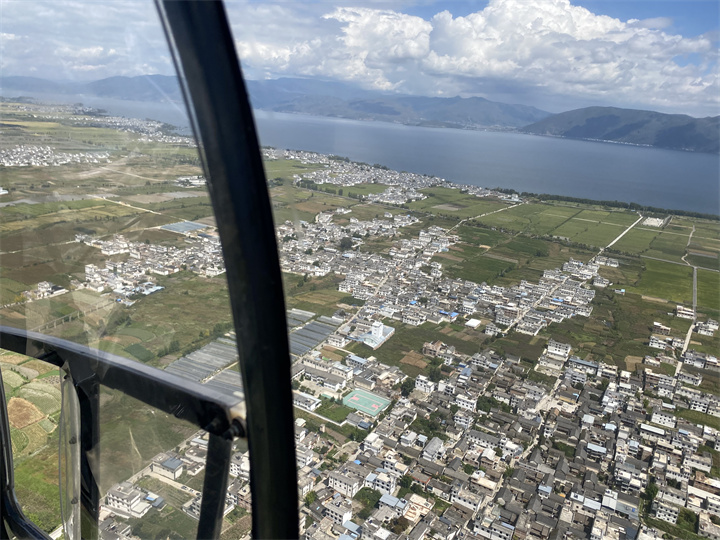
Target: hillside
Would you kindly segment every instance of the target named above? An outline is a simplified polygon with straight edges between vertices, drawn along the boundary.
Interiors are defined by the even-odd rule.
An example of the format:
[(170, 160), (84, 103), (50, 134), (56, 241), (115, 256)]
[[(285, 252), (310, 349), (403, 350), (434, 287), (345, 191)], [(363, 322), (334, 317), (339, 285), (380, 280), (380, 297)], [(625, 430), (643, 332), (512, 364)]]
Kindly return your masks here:
[[(286, 78), (260, 81), (246, 81), (253, 107), (270, 111), (308, 114), (362, 120), (384, 121), (412, 125), (470, 128), (514, 129), (545, 118), (549, 113), (532, 107), (494, 102), (481, 98), (432, 98), (385, 94), (380, 92), (368, 91), (345, 83)], [(29, 77), (3, 77), (2, 90), (6, 96), (23, 92), (37, 92), (70, 95), (102, 97), (125, 100), (148, 101), (179, 101), (181, 97), (177, 77), (153, 75), (140, 77), (113, 77), (87, 83), (60, 83)]]
[(665, 114), (657, 112), (609, 107), (590, 107), (557, 114), (522, 128), (527, 133), (582, 139), (599, 140), (651, 146), (669, 149), (713, 153), (720, 153), (720, 117), (694, 118), (686, 115), (672, 114)]

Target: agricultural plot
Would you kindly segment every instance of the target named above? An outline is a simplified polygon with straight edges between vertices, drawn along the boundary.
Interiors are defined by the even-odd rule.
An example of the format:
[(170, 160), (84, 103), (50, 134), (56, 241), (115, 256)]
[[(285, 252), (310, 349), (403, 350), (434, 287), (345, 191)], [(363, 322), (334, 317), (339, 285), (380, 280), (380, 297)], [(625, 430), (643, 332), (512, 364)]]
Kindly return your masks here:
[(102, 449), (100, 478), (101, 482), (101, 490), (106, 490), (115, 483), (124, 480), (147, 465), (157, 453), (173, 448), (186, 438), (197, 431), (192, 425), (141, 403), (120, 393), (103, 388), (101, 394), (100, 423), (102, 427), (100, 434), (100, 448)]
[(613, 250), (617, 250), (623, 252), (635, 254), (642, 254), (646, 252), (655, 238), (660, 233), (660, 229), (654, 230), (635, 227), (626, 234), (616, 243), (612, 247)]
[(494, 200), (488, 200), (464, 193), (457, 189), (453, 189), (444, 187), (434, 187), (420, 190), (429, 197), (420, 201), (415, 201), (407, 205), (412, 209), (422, 211), (438, 215), (450, 214), (459, 218), (469, 218), (504, 208), (508, 206), (506, 203)]
[(682, 258), (685, 252), (689, 236), (674, 232), (669, 231), (667, 232), (660, 232), (651, 242), (648, 250), (644, 253), (645, 255), (668, 260), (682, 262)]
[(7, 412), (10, 424), (17, 429), (21, 429), (31, 425), (44, 418), (43, 413), (32, 403), (22, 398), (12, 397), (7, 404)]
[(662, 298), (676, 303), (692, 304), (693, 271), (691, 267), (687, 266), (648, 259), (644, 259), (645, 269), (642, 273), (637, 284), (626, 287), (628, 291), (657, 298)]
[[(570, 227), (562, 227), (553, 231), (553, 235), (564, 236), (561, 232), (574, 233), (573, 237), (568, 237), (574, 242), (584, 244), (598, 248), (602, 248), (606, 246), (616, 238), (624, 230), (623, 226), (615, 224), (597, 224), (590, 222), (578, 221), (580, 222), (572, 221), (565, 225), (571, 224), (575, 226), (570, 231)], [(576, 225), (581, 225), (580, 229)]]
[(717, 256), (712, 256), (696, 254), (697, 253), (691, 250), (688, 252), (690, 253), (685, 259), (688, 263), (694, 266), (701, 268), (713, 270), (720, 271), (720, 258)]
[(480, 246), (487, 246), (492, 247), (508, 239), (509, 236), (499, 232), (463, 224), (456, 228), (453, 232), (458, 235), (463, 242), (471, 244), (476, 244)]
[(24, 386), (17, 392), (17, 396), (21, 397), (35, 405), (44, 415), (51, 415), (60, 410), (61, 406), (61, 393), (59, 388), (54, 385), (36, 382), (38, 383), (30, 383)]
[(0, 362), (6, 364), (18, 365), (28, 361), (31, 357), (4, 350), (0, 350)]
[(636, 221), (638, 216), (634, 213), (618, 211), (611, 211), (584, 209), (574, 216), (574, 219), (594, 222), (605, 224), (613, 224), (627, 227)]
[(11, 427), (10, 431), (11, 439), (12, 450), (14, 455), (19, 455), (28, 446), (29, 442), (29, 438), (22, 430), (13, 428)]
[(25, 363), (20, 365), (11, 365), (7, 364), (1, 367), (8, 369), (16, 373), (17, 373), (27, 380), (31, 380), (35, 378), (39, 375), (38, 371), (31, 368)]
[(144, 488), (163, 497), (170, 505), (180, 509), (184, 504), (191, 500), (193, 496), (186, 492), (176, 488), (156, 478), (150, 477), (145, 477), (137, 483), (139, 486)]
[(134, 327), (123, 327), (116, 332), (117, 335), (125, 335), (137, 338), (141, 341), (145, 342), (155, 338), (155, 334), (152, 332), (145, 329)]
[(466, 246), (454, 246), (449, 252), (437, 255), (432, 259), (443, 264), (443, 273), (449, 277), (470, 280), (477, 283), (488, 282), (515, 268), (516, 264), (508, 261), (484, 256), (485, 249)]
[(290, 159), (276, 159), (271, 160), (263, 160), (266, 177), (270, 179), (281, 178), (291, 180), (295, 174), (317, 170), (324, 169), (324, 165), (304, 164), (298, 160)]
[(2, 371), (3, 382), (7, 385), (14, 389), (20, 387), (25, 384), (27, 380), (19, 374), (4, 367), (3, 366)]
[(701, 269), (697, 269), (697, 297), (698, 309), (702, 308), (712, 310), (717, 314), (720, 309), (720, 273)]
[(520, 232), (525, 232), (533, 234), (547, 234), (576, 213), (577, 209), (572, 209), (541, 204), (532, 203), (517, 206), (477, 219), (482, 223), (488, 226), (502, 228)]

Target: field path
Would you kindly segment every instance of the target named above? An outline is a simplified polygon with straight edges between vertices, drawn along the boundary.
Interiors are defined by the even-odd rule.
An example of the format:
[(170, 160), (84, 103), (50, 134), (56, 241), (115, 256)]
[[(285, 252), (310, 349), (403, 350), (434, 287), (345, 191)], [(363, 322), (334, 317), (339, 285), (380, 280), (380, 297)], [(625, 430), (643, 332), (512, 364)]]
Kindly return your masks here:
[(526, 204), (525, 201), (517, 204), (509, 206), (493, 211), (489, 212), (473, 217), (469, 217), (464, 219), (460, 221), (454, 226), (448, 230), (448, 234), (449, 233), (462, 224), (466, 221), (483, 217), (500, 212)]
[(639, 214), (639, 218), (618, 236), (604, 248), (602, 249), (601, 250), (599, 254), (606, 249), (610, 248), (612, 246), (617, 242), (634, 227), (643, 219), (643, 215)]

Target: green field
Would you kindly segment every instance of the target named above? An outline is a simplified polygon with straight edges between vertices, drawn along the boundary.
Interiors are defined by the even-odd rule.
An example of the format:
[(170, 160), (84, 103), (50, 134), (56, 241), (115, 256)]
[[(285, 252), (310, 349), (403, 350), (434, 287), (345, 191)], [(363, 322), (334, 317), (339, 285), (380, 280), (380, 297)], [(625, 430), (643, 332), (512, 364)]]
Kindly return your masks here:
[(642, 254), (649, 250), (652, 243), (656, 237), (660, 234), (660, 230), (642, 229), (635, 227), (626, 234), (617, 242), (612, 247), (612, 249), (627, 253), (636, 254)]
[(494, 200), (488, 200), (464, 193), (457, 189), (452, 189), (444, 187), (434, 187), (421, 190), (428, 198), (407, 204), (409, 208), (426, 212), (439, 216), (450, 216), (460, 218), (472, 218), (507, 207), (509, 204)]
[(127, 478), (149, 464), (150, 460), (159, 452), (171, 449), (197, 431), (196, 427), (120, 393), (102, 388), (101, 392), (100, 431), (100, 477), (101, 489), (104, 493), (114, 484)]
[(449, 252), (436, 255), (433, 260), (442, 264), (444, 275), (455, 278), (459, 278), (473, 281), (477, 283), (488, 282), (494, 278), (498, 277), (511, 270), (516, 266), (517, 260), (501, 260), (484, 255), (487, 250), (466, 245), (457, 245), (451, 247)]
[(626, 290), (649, 296), (692, 305), (692, 294), (693, 276), (692, 267), (648, 259), (644, 259), (645, 269), (642, 273), (639, 281), (635, 286), (628, 286)]
[(347, 406), (324, 400), (322, 404), (315, 412), (319, 415), (324, 417), (337, 423), (342, 423), (353, 410)]
[(125, 335), (135, 337), (143, 342), (151, 340), (155, 337), (154, 333), (141, 328), (125, 327), (120, 329), (116, 333), (116, 335)]
[(697, 301), (699, 309), (705, 308), (717, 311), (720, 310), (720, 272), (710, 271), (711, 270), (697, 269)]

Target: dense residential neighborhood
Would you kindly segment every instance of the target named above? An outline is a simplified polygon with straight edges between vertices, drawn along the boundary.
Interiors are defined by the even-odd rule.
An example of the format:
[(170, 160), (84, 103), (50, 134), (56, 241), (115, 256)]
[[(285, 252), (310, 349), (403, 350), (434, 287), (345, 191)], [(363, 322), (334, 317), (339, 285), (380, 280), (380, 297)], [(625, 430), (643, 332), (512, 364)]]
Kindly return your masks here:
[[(454, 184), (442, 179), (310, 152), (263, 148), (271, 195), (280, 265), (286, 294), (299, 506), (299, 527), (304, 540), (636, 540), (720, 538), (720, 367), (714, 346), (719, 327), (710, 282), (717, 224), (686, 220), (673, 227), (674, 215), (567, 200), (551, 205), (530, 194)], [(53, 180), (2, 183), (7, 226), (32, 229), (33, 257), (25, 257), (23, 241), (3, 254), (19, 266), (3, 276), (5, 316), (23, 326), (140, 361), (243, 402), (237, 343), (227, 305), (225, 268), (217, 224), (190, 137), (173, 134), (160, 122), (104, 116), (86, 107), (12, 105), (12, 112), (38, 112), (78, 128), (118, 130), (145, 153), (153, 168), (170, 146), (182, 156), (161, 162), (174, 169), (159, 176), (115, 162), (115, 153), (84, 140), (73, 141), (72, 150), (27, 141), (0, 148), (0, 166), (20, 167), (88, 167), (104, 181), (88, 188), (71, 181), (72, 194), (55, 197)], [(173, 431), (167, 438), (134, 437), (129, 425), (107, 426), (117, 441), (127, 442), (130, 456), (101, 487), (100, 537), (110, 539), (193, 537), (200, 516), (209, 436), (195, 427), (181, 429), (170, 416), (107, 394), (102, 397), (106, 412), (121, 404), (141, 419), (132, 427)], [(35, 436), (40, 452), (57, 424), (61, 402), (50, 393), (55, 371), (44, 379), (34, 365), (2, 363), (13, 405), (48, 407), (32, 424), (14, 426), (18, 436)], [(252, 457), (245, 439), (233, 443), (223, 515), (228, 539), (249, 537)], [(47, 260), (42, 237), (51, 226), (64, 227), (48, 252), (62, 244), (60, 261)], [(688, 292), (674, 296), (680, 278)], [(96, 215), (85, 215), (85, 207), (97, 206)]]
[[(720, 478), (718, 474), (720, 398), (699, 389), (703, 379), (698, 370), (719, 370), (716, 356), (694, 351), (672, 326), (656, 322), (650, 331), (643, 371), (631, 372), (603, 362), (580, 357), (570, 344), (551, 338), (538, 358), (522, 358), (487, 348), (469, 356), (441, 339), (427, 342), (413, 354), (427, 369), (414, 377), (379, 361), (372, 353), (394, 339), (395, 326), (452, 323), (489, 336), (517, 333), (533, 336), (569, 318), (591, 316), (595, 289), (607, 286), (597, 272), (604, 266), (618, 268), (618, 260), (600, 254), (586, 263), (570, 259), (559, 268), (545, 271), (538, 284), (525, 281), (506, 287), (444, 277), (442, 264), (432, 259), (459, 240), (452, 231), (436, 226), (421, 229), (415, 238), (400, 237), (400, 230), (417, 222), (411, 215), (384, 213), (371, 221), (355, 219), (347, 208), (318, 214), (314, 222), (285, 223), (276, 227), (282, 267), (288, 274), (343, 277), (338, 289), (359, 302), (326, 318), (298, 309), (288, 311), (293, 372), (301, 531), (306, 540), (393, 539), (660, 539), (666, 530), (689, 531), (689, 524), (705, 538), (720, 538)], [(132, 262), (120, 268), (86, 267), (87, 287), (108, 287), (119, 295), (139, 291), (130, 276), (146, 281), (148, 274), (177, 271), (183, 265), (198, 273), (222, 269), (216, 241), (189, 231), (186, 251), (131, 243), (118, 236), (109, 241), (77, 237), (107, 253), (130, 252)], [(152, 507), (162, 508), (166, 501), (141, 485), (149, 478), (174, 482), (191, 496), (182, 511), (197, 519), (201, 493), (181, 483), (201, 471), (208, 441), (200, 431), (173, 452), (160, 454), (145, 470), (110, 490), (104, 503), (107, 515), (140, 517)], [(243, 387), (235, 369), (234, 335), (230, 334), (166, 369), (207, 384), (227, 384), (238, 393)], [(225, 513), (250, 509), (249, 473), (252, 459), (245, 448), (233, 456)], [(386, 257), (357, 249), (367, 240), (384, 237), (394, 242)], [(717, 321), (693, 321), (692, 331), (715, 335)], [(695, 318), (694, 310), (678, 305), (675, 316)], [(354, 342), (365, 344), (364, 355), (345, 350)], [(335, 225), (336, 216), (349, 218), (349, 224)], [(334, 350), (337, 360), (324, 356)]]

